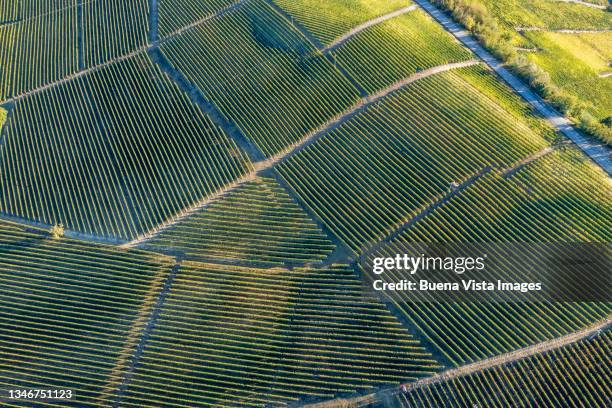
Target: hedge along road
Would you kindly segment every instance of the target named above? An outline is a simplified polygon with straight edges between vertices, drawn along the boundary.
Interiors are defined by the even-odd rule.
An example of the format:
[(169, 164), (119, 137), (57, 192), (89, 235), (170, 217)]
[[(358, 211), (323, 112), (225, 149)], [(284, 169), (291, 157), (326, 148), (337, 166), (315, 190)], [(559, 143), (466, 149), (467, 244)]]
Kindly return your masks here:
[(575, 143), (584, 153), (605, 170), (610, 177), (612, 170), (611, 151), (605, 144), (599, 143), (577, 131), (572, 125), (570, 121), (555, 110), (510, 71), (478, 42), (471, 34), (439, 9), (427, 0), (413, 0), (436, 20), (448, 31), (485, 62), (492, 69), (512, 88), (521, 96), (538, 112), (545, 118), (560, 132)]

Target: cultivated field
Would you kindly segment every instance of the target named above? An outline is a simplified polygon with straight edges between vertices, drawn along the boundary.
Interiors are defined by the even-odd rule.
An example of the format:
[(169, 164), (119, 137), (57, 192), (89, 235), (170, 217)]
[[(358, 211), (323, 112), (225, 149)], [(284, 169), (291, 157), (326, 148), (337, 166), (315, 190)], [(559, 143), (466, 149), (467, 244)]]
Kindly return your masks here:
[[(508, 41), (519, 60), (505, 66), (425, 0), (0, 0), (0, 389), (71, 389), (77, 398), (71, 401), (0, 401), (1, 406), (146, 407), (359, 407), (508, 407), (512, 406), (610, 407), (610, 302), (492, 302), (483, 293), (473, 302), (433, 302), (429, 293), (384, 292), (373, 295), (361, 261), (372, 256), (389, 256), (387, 243), (608, 243), (612, 237), (612, 215), (609, 148), (583, 135), (503, 67), (522, 65), (566, 92), (573, 120), (605, 127), (610, 113), (610, 15), (604, 1), (474, 0), (465, 15), (454, 14), (485, 42), (494, 37)], [(404, 277), (390, 270), (383, 278), (396, 281)], [(479, 4), (487, 6), (495, 21), (489, 21)], [(548, 89), (548, 82), (533, 81), (532, 86)]]

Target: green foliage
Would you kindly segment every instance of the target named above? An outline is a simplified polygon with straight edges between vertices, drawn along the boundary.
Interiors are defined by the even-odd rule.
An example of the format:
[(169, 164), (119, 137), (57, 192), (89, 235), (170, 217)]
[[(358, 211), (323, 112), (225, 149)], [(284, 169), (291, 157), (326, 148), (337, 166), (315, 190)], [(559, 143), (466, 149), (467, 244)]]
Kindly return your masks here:
[(29, 389), (72, 389), (79, 406), (96, 407), (108, 407), (112, 405), (121, 380), (127, 373), (128, 365), (156, 299), (172, 267), (172, 259), (140, 251), (119, 251), (111, 247), (92, 245), (67, 239), (55, 240), (46, 239), (47, 232), (0, 221), (0, 333), (0, 351), (3, 367), (0, 371), (0, 382)]
[[(245, 136), (253, 141), (266, 156), (272, 156), (288, 148), (302, 138), (345, 110), (359, 99), (359, 91), (325, 58), (303, 58), (301, 54), (317, 54), (316, 49), (311, 45), (299, 41), (299, 33), (270, 6), (261, 2), (249, 2), (230, 13), (201, 25), (162, 44), (161, 49), (175, 67), (185, 74), (226, 117), (235, 123)], [(268, 31), (265, 37), (253, 35), (253, 20), (273, 22), (265, 27)], [(287, 53), (287, 46), (293, 51)]]
[(233, 141), (212, 123), (144, 53), (17, 101), (12, 112), (12, 126), (7, 128), (0, 153), (0, 211), (51, 225), (61, 222), (70, 230), (128, 240), (137, 236), (244, 174), (250, 165)]
[[(587, 159), (582, 152), (573, 148), (553, 152), (533, 162), (509, 177), (493, 172), (486, 175), (412, 226), (396, 239), (400, 245), (417, 242), (524, 242), (545, 243), (568, 242), (609, 242), (612, 237), (612, 205), (609, 199), (612, 189), (604, 171)], [(407, 317), (439, 348), (440, 352), (459, 365), (493, 356), (576, 331), (609, 316), (610, 304), (545, 302), (537, 303), (488, 303), (484, 294), (481, 302), (455, 304), (414, 302), (410, 295), (397, 292), (389, 295)], [(397, 276), (389, 276), (390, 280), (401, 279)]]
[(588, 118), (589, 114), (584, 105), (577, 96), (572, 95), (555, 85), (551, 79), (549, 74), (525, 56), (517, 53), (511, 40), (512, 36), (508, 29), (499, 26), (496, 20), (479, 0), (432, 0), (437, 4), (450, 11), (455, 19), (462, 24), (476, 36), (483, 45), (508, 64), (511, 69), (530, 84), (538, 93), (562, 112), (576, 122), (581, 129), (607, 143), (611, 143), (610, 129), (593, 121), (582, 119)]

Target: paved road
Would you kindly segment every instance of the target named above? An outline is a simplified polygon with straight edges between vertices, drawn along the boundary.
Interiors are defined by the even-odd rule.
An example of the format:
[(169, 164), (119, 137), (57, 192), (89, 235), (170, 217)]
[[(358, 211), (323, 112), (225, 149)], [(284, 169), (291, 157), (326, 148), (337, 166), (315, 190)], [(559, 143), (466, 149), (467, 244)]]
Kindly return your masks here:
[(418, 4), (435, 19), (447, 30), (485, 62), (538, 112), (548, 120), (552, 125), (573, 142), (610, 175), (612, 170), (612, 161), (610, 148), (601, 143), (578, 132), (567, 119), (545, 102), (523, 82), (511, 72), (489, 52), (466, 30), (427, 0), (413, 0)]

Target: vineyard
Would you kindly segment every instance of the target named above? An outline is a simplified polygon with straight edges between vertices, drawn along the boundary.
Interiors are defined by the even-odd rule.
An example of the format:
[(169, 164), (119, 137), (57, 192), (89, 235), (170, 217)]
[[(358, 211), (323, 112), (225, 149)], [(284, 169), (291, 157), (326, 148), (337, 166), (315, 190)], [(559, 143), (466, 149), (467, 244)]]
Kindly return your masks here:
[(459, 377), (450, 381), (431, 384), (397, 396), (395, 405), (402, 408), (417, 407), (460, 407), (476, 405), (490, 407), (531, 406), (565, 406), (604, 407), (612, 404), (610, 385), (612, 379), (610, 353), (612, 342), (612, 334), (608, 331), (598, 336), (567, 347), (523, 360), (511, 365), (485, 370), (476, 374)]
[(229, 260), (241, 260), (245, 262), (258, 262), (272, 264), (283, 264), (322, 261), (333, 251), (334, 246), (324, 233), (274, 180), (262, 178), (244, 185), (171, 229), (162, 233), (148, 242), (145, 247), (180, 251), (184, 256), (199, 257), (204, 259)]
[[(224, 115), (235, 123), (242, 132), (267, 156), (277, 153), (298, 140), (304, 135), (340, 113), (358, 100), (358, 91), (326, 59), (316, 53), (312, 45), (284, 19), (262, 1), (254, 1), (238, 10), (163, 43), (162, 50), (173, 65), (185, 74)], [(230, 38), (233, 43), (219, 42), (215, 38)], [(260, 26), (267, 26), (268, 32), (257, 31)]]
[(0, 222), (0, 332), (0, 353), (2, 360), (0, 367), (0, 386), (5, 389), (12, 387), (24, 387), (39, 388), (44, 385), (73, 390), (79, 396), (80, 406), (109, 406), (121, 378), (163, 282), (172, 267), (172, 259), (155, 254), (140, 252), (123, 253), (107, 247), (87, 245), (80, 242), (54, 239), (45, 232), (9, 223)]
[[(521, 243), (537, 256), (538, 244), (608, 244), (612, 238), (611, 157), (607, 146), (581, 133), (567, 119), (609, 127), (610, 16), (604, 1), (499, 0), (433, 1), (439, 7), (452, 5), (454, 17), (467, 26), (458, 28), (426, 0), (0, 0), (0, 405), (10, 407), (346, 407), (609, 407), (610, 400), (610, 301), (527, 301), (517, 291), (499, 303), (482, 290), (470, 301), (441, 301), (428, 291), (372, 291), (371, 257), (392, 258), (398, 246)], [(519, 80), (518, 64), (529, 71), (531, 86), (546, 94), (552, 81), (572, 109), (561, 115)], [(5, 398), (8, 389), (70, 389), (76, 397), (68, 401)], [(600, 259), (574, 267), (571, 284), (596, 282)], [(482, 42), (503, 41), (518, 60), (501, 60), (504, 49), (490, 56), (470, 32)], [(385, 269), (381, 282), (416, 281), (424, 277)], [(505, 277), (485, 275), (492, 280), (517, 278), (518, 254)], [(529, 265), (548, 262), (544, 255)], [(609, 293), (603, 280), (597, 290)]]
[(490, 167), (505, 167), (545, 147), (547, 142), (533, 130), (502, 109), (497, 104), (454, 73), (444, 73), (415, 82), (396, 94), (359, 115), (279, 167), (279, 172), (318, 217), (348, 245), (356, 252), (383, 238), (415, 215), (420, 209), (447, 192), (453, 182), (462, 182)]
[(364, 296), (360, 283), (349, 268), (339, 266), (328, 269), (256, 269), (183, 262), (161, 315), (157, 329), (153, 331), (148, 348), (143, 355), (141, 368), (134, 376), (121, 406), (145, 406), (160, 403), (167, 407), (198, 406), (281, 406), (305, 396), (329, 398), (339, 393), (348, 393), (382, 384), (392, 384), (433, 374), (438, 368), (438, 364), (416, 339), (410, 336), (379, 302)]
[(415, 73), (418, 71), (452, 62), (464, 61), (471, 58), (471, 54), (455, 42), (445, 33), (443, 29), (421, 10), (415, 10), (368, 29), (359, 34), (332, 52), (335, 58), (369, 93), (373, 93)]
[[(569, 149), (551, 153), (508, 177), (494, 173), (487, 174), (463, 192), (454, 197), (397, 238), (398, 243), (423, 242), (608, 242), (610, 238), (611, 211), (606, 176), (574, 150)], [(587, 303), (488, 303), (484, 297), (481, 303), (454, 303), (412, 302), (408, 294), (396, 292), (385, 300), (392, 303), (397, 311), (419, 327), (444, 355), (456, 365), (485, 358), (569, 333), (605, 318), (610, 312), (609, 304)], [(387, 278), (391, 281), (398, 278), (393, 271)]]
[[(244, 173), (249, 167), (248, 159), (238, 150), (234, 142), (227, 137), (143, 54), (18, 101), (7, 124), (0, 157), (2, 186), (0, 211), (49, 225), (62, 223), (70, 230), (116, 239), (131, 239), (179, 212), (185, 207)], [(70, 107), (72, 116), (61, 115), (59, 108)]]
[(274, 1), (290, 14), (296, 22), (302, 25), (322, 43), (327, 44), (360, 24), (379, 16), (385, 15), (409, 4), (407, 0), (285, 0), (276, 0)]

